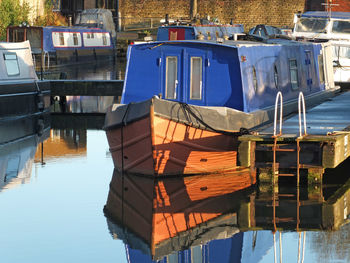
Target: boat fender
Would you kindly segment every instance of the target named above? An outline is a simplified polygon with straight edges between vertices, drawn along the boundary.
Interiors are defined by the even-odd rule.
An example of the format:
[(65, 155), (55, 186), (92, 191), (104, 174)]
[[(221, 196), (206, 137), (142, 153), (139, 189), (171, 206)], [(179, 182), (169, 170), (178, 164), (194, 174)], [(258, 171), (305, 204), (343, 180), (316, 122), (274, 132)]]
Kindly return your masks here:
[(43, 111), (44, 109), (44, 100), (43, 95), (41, 91), (39, 91), (36, 98), (37, 102), (37, 107), (39, 111)]
[(39, 111), (43, 111), (44, 109), (44, 98), (37, 81), (35, 81), (36, 88), (38, 93), (37, 94), (36, 99), (37, 107)]

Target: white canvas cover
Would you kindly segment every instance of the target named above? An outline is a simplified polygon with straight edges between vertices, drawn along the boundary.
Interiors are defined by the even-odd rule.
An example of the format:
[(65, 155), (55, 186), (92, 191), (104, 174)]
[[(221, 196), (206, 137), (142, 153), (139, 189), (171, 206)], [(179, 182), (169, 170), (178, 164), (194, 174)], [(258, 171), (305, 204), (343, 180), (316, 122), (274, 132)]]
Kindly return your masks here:
[(4, 42), (0, 42), (0, 82), (7, 81), (15, 82), (28, 81), (32, 81), (37, 79), (37, 76), (35, 72), (32, 56), (31, 49), (29, 41), (12, 43)]

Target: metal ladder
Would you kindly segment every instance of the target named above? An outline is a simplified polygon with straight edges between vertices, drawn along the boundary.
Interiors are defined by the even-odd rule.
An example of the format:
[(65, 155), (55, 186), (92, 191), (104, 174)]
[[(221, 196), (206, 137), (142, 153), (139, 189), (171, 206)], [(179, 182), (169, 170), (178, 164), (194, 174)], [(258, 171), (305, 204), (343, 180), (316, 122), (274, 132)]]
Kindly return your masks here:
[[(297, 149), (291, 149), (279, 148), (277, 143), (279, 138), (282, 134), (282, 128), (283, 106), (283, 97), (281, 92), (278, 92), (276, 96), (275, 106), (274, 123), (274, 130), (273, 137), (274, 141), (273, 148), (273, 162), (272, 166), (273, 186), (273, 230), (275, 233), (277, 229), (276, 222), (276, 176), (297, 176), (297, 214), (296, 218), (297, 224), (296, 229), (299, 230), (300, 218), (300, 191), (299, 187), (300, 183), (300, 141), (303, 137), (307, 135), (306, 130), (306, 121), (305, 102), (304, 97), (302, 92), (299, 93), (298, 102), (299, 126), (299, 135), (296, 139)], [(282, 174), (277, 171), (276, 162), (276, 152), (283, 152), (281, 151), (287, 152), (286, 151), (290, 152), (297, 151), (297, 159), (296, 174)], [(279, 131), (277, 134), (277, 121), (278, 105), (280, 101)], [(303, 134), (302, 131), (302, 118), (301, 114), (303, 114)], [(278, 221), (283, 221), (283, 219), (279, 218)], [(290, 218), (284, 218), (288, 220)]]

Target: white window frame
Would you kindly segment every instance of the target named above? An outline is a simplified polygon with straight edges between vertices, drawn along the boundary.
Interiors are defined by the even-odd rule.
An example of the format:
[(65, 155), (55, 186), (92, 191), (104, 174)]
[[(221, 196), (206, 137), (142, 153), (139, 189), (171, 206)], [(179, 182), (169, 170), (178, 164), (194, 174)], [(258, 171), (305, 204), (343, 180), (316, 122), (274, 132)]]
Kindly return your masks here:
[[(178, 57), (176, 56), (167, 56), (166, 59), (166, 71), (165, 88), (165, 98), (168, 99), (177, 99), (177, 95), (178, 75)], [(168, 71), (169, 61), (171, 59), (175, 59), (175, 75), (175, 81), (174, 86), (175, 84), (174, 90), (174, 94), (170, 94), (173, 96), (169, 96), (168, 91)]]
[[(195, 57), (191, 57), (190, 74), (190, 99), (193, 100), (202, 100), (203, 81), (203, 61), (202, 57), (197, 57), (193, 56)], [(193, 97), (193, 64), (195, 59), (199, 59), (200, 61), (200, 69), (199, 76), (200, 80), (199, 80), (200, 85), (199, 90), (199, 97)]]

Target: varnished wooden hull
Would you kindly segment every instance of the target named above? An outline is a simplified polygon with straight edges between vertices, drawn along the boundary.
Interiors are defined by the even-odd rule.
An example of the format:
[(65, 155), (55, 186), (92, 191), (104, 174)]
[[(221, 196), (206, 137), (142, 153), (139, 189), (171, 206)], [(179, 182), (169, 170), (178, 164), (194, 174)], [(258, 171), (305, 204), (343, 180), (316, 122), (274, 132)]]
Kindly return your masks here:
[(190, 124), (174, 120), (168, 116), (161, 116), (156, 112), (152, 104), (148, 113), (141, 117), (124, 125), (120, 125), (106, 129), (106, 133), (115, 167), (121, 171), (158, 176), (163, 176), (185, 174), (200, 174), (220, 172), (236, 167), (237, 163), (237, 136), (223, 132), (213, 131), (200, 127), (191, 126)]

